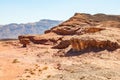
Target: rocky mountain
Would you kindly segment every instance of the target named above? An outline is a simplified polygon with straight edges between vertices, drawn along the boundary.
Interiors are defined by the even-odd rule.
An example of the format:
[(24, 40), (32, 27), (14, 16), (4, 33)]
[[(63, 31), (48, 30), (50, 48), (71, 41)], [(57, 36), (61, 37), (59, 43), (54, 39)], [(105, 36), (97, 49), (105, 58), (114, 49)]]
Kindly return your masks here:
[(14, 23), (6, 25), (1, 25), (0, 28), (0, 39), (11, 38), (17, 38), (18, 35), (33, 34), (41, 34), (46, 30), (53, 27), (54, 26), (55, 26), (61, 23), (63, 21), (51, 20), (44, 19), (37, 22), (33, 23), (22, 24), (18, 24)]

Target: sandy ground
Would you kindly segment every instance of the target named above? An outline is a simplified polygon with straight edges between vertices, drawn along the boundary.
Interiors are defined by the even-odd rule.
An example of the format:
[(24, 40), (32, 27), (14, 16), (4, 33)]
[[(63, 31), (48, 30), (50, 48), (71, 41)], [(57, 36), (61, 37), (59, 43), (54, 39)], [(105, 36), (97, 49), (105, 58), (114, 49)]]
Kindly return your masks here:
[(67, 54), (67, 50), (63, 50), (51, 49), (51, 46), (49, 45), (40, 45), (31, 44), (26, 48), (22, 48), (18, 41), (1, 41), (0, 44), (0, 80), (120, 80), (120, 49), (114, 50), (116, 51), (110, 52), (106, 51), (106, 50), (98, 52), (90, 52), (73, 56), (60, 56), (60, 54)]

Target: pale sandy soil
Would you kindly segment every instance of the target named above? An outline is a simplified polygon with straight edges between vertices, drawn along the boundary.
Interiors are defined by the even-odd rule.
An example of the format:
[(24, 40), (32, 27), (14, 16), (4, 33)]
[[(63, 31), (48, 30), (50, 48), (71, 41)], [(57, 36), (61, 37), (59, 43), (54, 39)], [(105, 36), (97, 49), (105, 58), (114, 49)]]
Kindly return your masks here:
[(105, 51), (95, 52), (90, 52), (75, 56), (64, 56), (60, 57), (59, 55), (64, 53), (67, 54), (67, 50), (63, 50), (51, 49), (51, 46), (49, 45), (38, 45), (32, 44), (27, 47), (28, 48), (21, 48), (21, 45), (17, 42), (19, 41), (1, 41), (0, 44), (0, 80), (120, 80), (120, 49), (118, 49), (112, 52)]

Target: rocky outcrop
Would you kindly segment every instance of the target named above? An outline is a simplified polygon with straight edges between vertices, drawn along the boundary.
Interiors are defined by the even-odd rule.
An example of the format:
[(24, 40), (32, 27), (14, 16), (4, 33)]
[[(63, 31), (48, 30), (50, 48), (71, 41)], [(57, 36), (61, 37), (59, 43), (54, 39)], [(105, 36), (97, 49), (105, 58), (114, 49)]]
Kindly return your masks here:
[(20, 40), (26, 38), (27, 38), (31, 41), (35, 36), (29, 35), (19, 35), (18, 38)]
[(50, 45), (56, 44), (60, 39), (61, 41), (62, 36), (60, 36), (52, 34), (48, 34), (44, 35), (22, 35), (18, 36), (19, 41), (22, 39), (26, 38), (30, 40), (30, 42), (34, 43), (35, 44), (45, 44), (43, 45), (52, 44)]
[(110, 51), (114, 50), (118, 48), (119, 48), (119, 46), (117, 42), (112, 42), (108, 40), (104, 40), (102, 41), (94, 39), (86, 38), (85, 40), (83, 39), (73, 38), (70, 40), (72, 47), (72, 49), (75, 51), (80, 51), (88, 49), (88, 50), (99, 49), (106, 49)]
[(70, 44), (70, 41), (68, 40), (63, 40), (59, 42), (59, 43), (52, 47), (52, 48), (57, 49), (63, 49), (67, 48)]
[(116, 49), (120, 46), (119, 45), (118, 41), (120, 41), (119, 37), (120, 32), (118, 28), (120, 27), (120, 16), (115, 15), (97, 14), (93, 15), (81, 13), (76, 13), (75, 15), (68, 20), (60, 24), (59, 25), (54, 27), (49, 30), (46, 30), (43, 35), (27, 36), (21, 36), (21, 38), (27, 38), (32, 42), (36, 44), (48, 44), (54, 46), (51, 48), (59, 49), (63, 49), (67, 48), (71, 43), (73, 50), (80, 51), (82, 50), (95, 48), (98, 49), (104, 49), (111, 50)]
[(105, 21), (100, 23), (101, 25), (101, 27), (111, 27), (116, 28), (120, 28), (120, 22), (116, 21)]
[[(64, 22), (59, 25), (54, 27), (49, 30), (45, 31), (45, 33), (48, 33), (53, 32), (59, 35), (74, 35), (80, 31), (85, 27), (94, 27), (99, 26), (103, 24), (104, 26), (102, 27), (105, 27), (109, 25), (110, 24), (112, 24), (108, 21), (114, 22), (113, 26), (115, 24), (119, 25), (120, 23), (120, 16), (114, 15), (99, 14), (92, 15), (88, 14), (80, 13), (76, 13), (75, 15), (68, 20)], [(107, 24), (103, 23), (105, 22), (109, 22)], [(116, 22), (118, 23), (115, 23)]]
[(67, 27), (59, 28), (60, 27), (53, 29), (55, 30), (51, 31), (59, 35), (78, 35), (79, 34), (80, 35), (88, 33), (93, 33), (98, 32), (102, 30), (106, 30), (103, 28), (102, 28), (98, 27), (100, 28), (87, 26), (85, 27), (80, 27), (82, 28), (76, 27), (71, 28)]
[(95, 22), (99, 22), (110, 21), (115, 21), (120, 22), (120, 16), (118, 15), (112, 15), (100, 14), (95, 14), (94, 16), (93, 14), (93, 19)]
[(35, 44), (44, 44), (50, 41), (55, 43), (55, 40), (48, 39), (50, 40), (40, 37), (34, 36), (22, 35), (18, 37), (19, 41), (23, 40), (24, 39), (29, 39), (29, 41)]
[(94, 33), (99, 32), (103, 30), (105, 30), (105, 28), (95, 27), (86, 27), (82, 28), (80, 30), (76, 31), (77, 36), (78, 35), (82, 35), (88, 33)]
[(28, 47), (26, 46), (30, 44), (30, 42), (29, 38), (19, 38), (20, 43), (23, 44), (23, 47)]

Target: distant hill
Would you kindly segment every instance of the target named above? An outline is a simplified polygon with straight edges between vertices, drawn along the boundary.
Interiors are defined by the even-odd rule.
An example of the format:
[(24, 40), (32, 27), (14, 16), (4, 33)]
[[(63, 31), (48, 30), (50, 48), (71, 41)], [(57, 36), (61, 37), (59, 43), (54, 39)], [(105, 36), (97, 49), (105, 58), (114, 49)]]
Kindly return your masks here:
[(51, 28), (61, 23), (63, 21), (53, 20), (44, 19), (37, 22), (31, 23), (22, 24), (18, 24), (14, 23), (6, 25), (1, 25), (0, 28), (0, 39), (16, 38), (19, 36), (17, 35), (31, 34), (41, 34), (46, 30)]

